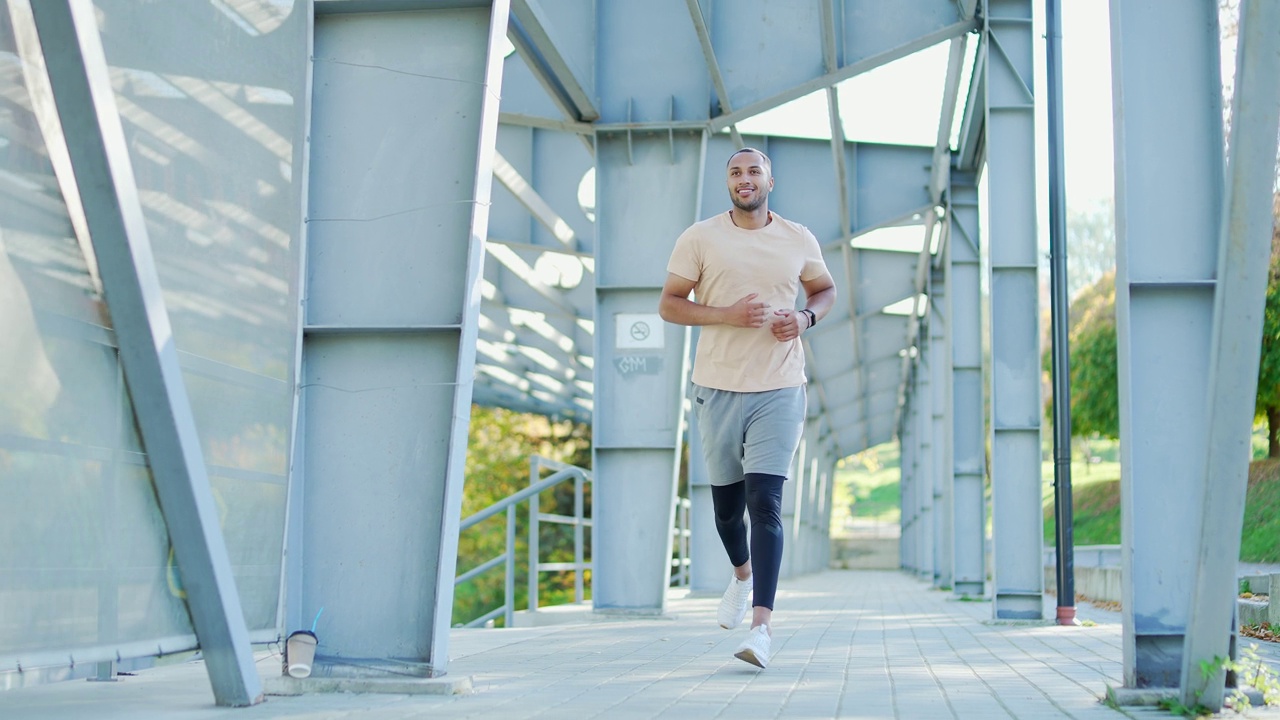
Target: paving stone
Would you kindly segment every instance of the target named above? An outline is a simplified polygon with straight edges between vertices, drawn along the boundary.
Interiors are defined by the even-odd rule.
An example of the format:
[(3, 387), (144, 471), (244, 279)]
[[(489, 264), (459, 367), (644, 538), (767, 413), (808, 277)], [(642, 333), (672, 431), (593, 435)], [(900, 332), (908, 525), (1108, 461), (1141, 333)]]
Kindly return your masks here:
[[(0, 716), (6, 719), (79, 720), (88, 706), (99, 720), (414, 720), (432, 718), (601, 718), (605, 720), (660, 718), (664, 720), (837, 717), (903, 720), (981, 720), (1059, 718), (1098, 720), (1151, 716), (1120, 713), (1097, 702), (1108, 684), (1120, 685), (1122, 637), (1118, 614), (1093, 613), (1094, 627), (990, 623), (990, 602), (960, 602), (905, 574), (893, 572), (833, 571), (782, 581), (778, 594), (772, 664), (764, 671), (732, 657), (746, 629), (726, 632), (714, 623), (718, 596), (673, 595), (664, 618), (631, 618), (532, 628), (455, 630), (451, 636), (449, 673), (472, 678), (470, 693), (448, 697), (330, 694), (272, 698), (260, 706), (235, 710), (214, 707), (203, 666), (195, 663), (150, 670), (111, 685), (68, 682), (0, 693)], [(279, 659), (265, 654), (259, 664), (262, 673), (278, 672)], [(1255, 710), (1247, 717), (1280, 718), (1280, 711)]]

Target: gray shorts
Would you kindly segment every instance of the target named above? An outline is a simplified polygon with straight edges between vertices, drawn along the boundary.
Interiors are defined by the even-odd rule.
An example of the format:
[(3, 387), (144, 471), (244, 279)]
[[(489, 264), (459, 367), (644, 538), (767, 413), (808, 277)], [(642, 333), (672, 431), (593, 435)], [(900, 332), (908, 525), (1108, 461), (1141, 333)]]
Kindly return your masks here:
[(745, 473), (760, 473), (788, 477), (803, 430), (807, 400), (806, 389), (804, 385), (769, 391), (745, 393), (714, 389), (693, 385), (693, 404), (711, 485), (719, 486), (730, 485), (741, 481)]

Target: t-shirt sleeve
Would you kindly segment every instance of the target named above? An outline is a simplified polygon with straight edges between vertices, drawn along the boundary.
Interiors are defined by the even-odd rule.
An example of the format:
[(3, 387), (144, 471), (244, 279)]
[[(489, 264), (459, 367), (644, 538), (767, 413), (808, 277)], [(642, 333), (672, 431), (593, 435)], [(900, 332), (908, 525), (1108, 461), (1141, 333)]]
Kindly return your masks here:
[(678, 237), (667, 267), (668, 272), (697, 283), (701, 277), (702, 259), (697, 234), (692, 228), (688, 228)]
[(813, 233), (806, 227), (804, 231), (804, 262), (799, 279), (806, 282), (817, 278), (828, 272), (820, 247)]

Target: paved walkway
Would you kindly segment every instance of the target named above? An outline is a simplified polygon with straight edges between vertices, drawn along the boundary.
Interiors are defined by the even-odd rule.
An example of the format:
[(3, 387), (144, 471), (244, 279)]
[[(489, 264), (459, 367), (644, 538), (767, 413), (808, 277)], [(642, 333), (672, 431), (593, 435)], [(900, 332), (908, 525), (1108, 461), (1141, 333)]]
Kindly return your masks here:
[[(1121, 672), (1121, 628), (1118, 615), (1080, 605), (1084, 627), (992, 623), (990, 602), (959, 602), (900, 572), (831, 571), (782, 582), (777, 603), (773, 662), (764, 672), (731, 657), (746, 628), (728, 632), (715, 625), (716, 597), (674, 596), (662, 619), (592, 619), (574, 624), (504, 630), (457, 630), (452, 637), (450, 675), (470, 676), (474, 688), (464, 695), (322, 694), (274, 698), (250, 709), (215, 708), (203, 666), (198, 661), (149, 670), (115, 683), (68, 682), (0, 693), (0, 719), (174, 720), (237, 719), (373, 720), (455, 718), (631, 719), (876, 718), (907, 720), (961, 719), (966, 720), (1073, 718), (1077, 720), (1172, 717), (1156, 709), (1111, 710), (1098, 700), (1108, 684), (1118, 685)], [(279, 673), (279, 657), (263, 655), (258, 665), (264, 677)], [(1248, 717), (1280, 717), (1272, 711), (1253, 711)], [(1047, 616), (1053, 616), (1053, 598), (1047, 598)]]

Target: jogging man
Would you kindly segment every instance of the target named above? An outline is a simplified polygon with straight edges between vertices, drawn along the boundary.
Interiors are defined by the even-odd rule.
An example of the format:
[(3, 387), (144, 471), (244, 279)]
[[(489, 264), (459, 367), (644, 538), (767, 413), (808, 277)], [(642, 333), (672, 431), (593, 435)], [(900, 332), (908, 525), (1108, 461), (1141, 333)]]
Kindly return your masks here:
[[(717, 530), (735, 571), (719, 605), (718, 621), (726, 630), (738, 627), (752, 606), (751, 629), (734, 656), (763, 668), (769, 663), (772, 614), (783, 550), (783, 531), (780, 518), (782, 490), (802, 434), (806, 410), (805, 358), (800, 336), (827, 315), (837, 294), (815, 236), (805, 227), (768, 211), (768, 196), (774, 185), (770, 159), (761, 151), (746, 147), (730, 155), (726, 170), (732, 209), (690, 226), (677, 238), (658, 310), (664, 321), (702, 327), (693, 366), (693, 398), (711, 486)], [(795, 310), (801, 288), (806, 300), (801, 310)], [(750, 515), (750, 532), (743, 518), (744, 510)]]

